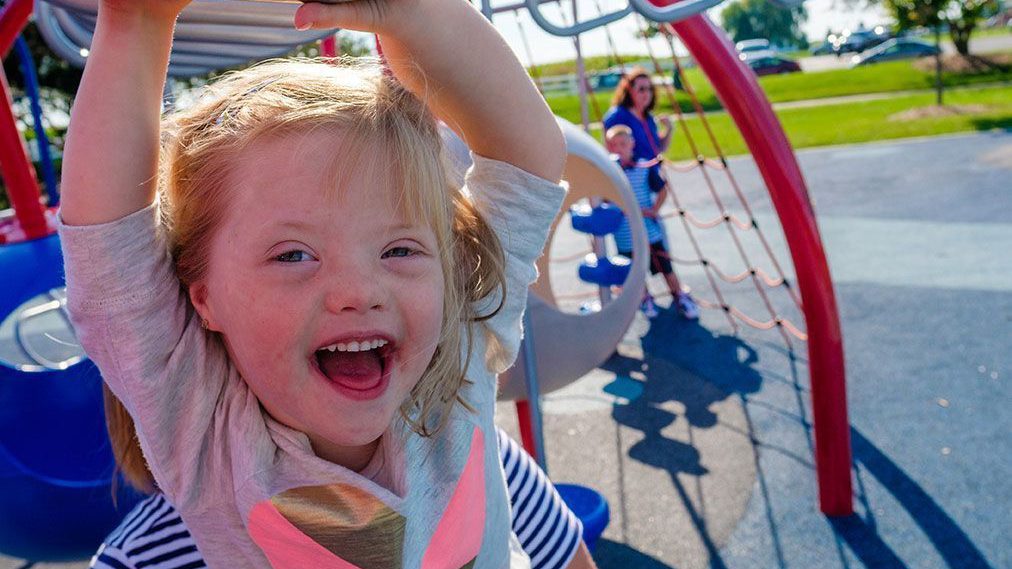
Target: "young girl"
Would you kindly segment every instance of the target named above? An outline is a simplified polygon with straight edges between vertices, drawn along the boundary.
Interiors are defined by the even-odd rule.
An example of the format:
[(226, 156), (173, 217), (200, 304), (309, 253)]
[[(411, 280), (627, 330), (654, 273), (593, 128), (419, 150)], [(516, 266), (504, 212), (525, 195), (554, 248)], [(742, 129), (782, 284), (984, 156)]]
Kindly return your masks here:
[[(527, 286), (564, 191), (557, 184), (565, 153), (560, 131), (520, 65), (488, 23), (463, 0), (358, 0), (338, 5), (308, 3), (296, 14), (296, 27), (343, 27), (378, 33), (396, 79), (377, 69), (290, 63), (260, 67), (222, 81), (205, 100), (170, 120), (160, 137), (159, 106), (175, 18), (189, 0), (102, 0), (95, 37), (68, 133), (61, 216), (70, 309), (80, 340), (136, 423), (139, 441), (158, 486), (176, 506), (210, 567), (402, 567), (439, 568), (527, 566), (513, 534), (492, 420), (496, 375), (515, 358)], [(441, 161), (439, 136), (432, 116), (412, 92), (462, 135), (476, 155), (463, 191), (450, 186)]]

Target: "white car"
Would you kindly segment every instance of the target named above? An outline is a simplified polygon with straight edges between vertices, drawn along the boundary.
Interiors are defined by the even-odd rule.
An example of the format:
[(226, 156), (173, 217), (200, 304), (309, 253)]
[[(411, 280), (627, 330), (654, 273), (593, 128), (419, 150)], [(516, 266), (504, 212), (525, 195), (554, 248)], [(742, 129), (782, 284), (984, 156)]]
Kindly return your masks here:
[(746, 60), (755, 57), (758, 52), (768, 53), (772, 51), (769, 40), (765, 39), (752, 39), (741, 41), (735, 44), (736, 49), (739, 53), (739, 59)]

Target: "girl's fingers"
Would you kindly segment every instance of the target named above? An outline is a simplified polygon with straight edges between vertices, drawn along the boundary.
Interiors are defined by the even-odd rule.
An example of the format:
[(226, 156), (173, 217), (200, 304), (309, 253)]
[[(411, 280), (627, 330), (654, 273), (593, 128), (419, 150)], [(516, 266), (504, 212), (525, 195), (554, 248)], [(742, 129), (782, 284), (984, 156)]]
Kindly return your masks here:
[(364, 31), (376, 31), (377, 21), (377, 12), (375, 0), (351, 0), (346, 2), (336, 3), (308, 2), (300, 7), (296, 13), (294, 21), (295, 27), (300, 30), (304, 30), (312, 28), (322, 29), (331, 28), (346, 28)]

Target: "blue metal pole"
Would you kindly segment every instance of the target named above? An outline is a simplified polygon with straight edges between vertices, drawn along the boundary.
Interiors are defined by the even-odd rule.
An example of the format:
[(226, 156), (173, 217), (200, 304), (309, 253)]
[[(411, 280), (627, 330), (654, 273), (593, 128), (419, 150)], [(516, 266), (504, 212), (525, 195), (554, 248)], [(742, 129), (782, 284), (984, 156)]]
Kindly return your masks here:
[(521, 355), (525, 377), (530, 414), (530, 421), (533, 433), (534, 453), (536, 460), (543, 471), (548, 474), (547, 462), (544, 439), (540, 389), (537, 375), (536, 356), (534, 345), (534, 333), (530, 320), (529, 311), (525, 311), (523, 317), (524, 337), (521, 343)]
[(28, 45), (23, 36), (19, 36), (15, 42), (14, 48), (19, 58), (26, 91), (31, 103), (31, 109), (33, 117), (33, 126), (39, 151), (43, 176), (48, 196), (48, 205), (52, 207), (58, 205), (59, 198), (54, 165), (51, 157), (49, 141), (42, 120), (42, 110), (40, 100), (40, 91), (34, 63)]

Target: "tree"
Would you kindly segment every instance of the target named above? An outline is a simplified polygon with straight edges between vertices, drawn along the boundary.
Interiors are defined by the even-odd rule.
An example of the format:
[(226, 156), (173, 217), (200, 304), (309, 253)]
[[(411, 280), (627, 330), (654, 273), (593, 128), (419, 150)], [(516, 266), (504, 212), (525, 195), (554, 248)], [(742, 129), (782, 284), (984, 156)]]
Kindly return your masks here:
[(958, 53), (965, 57), (969, 56), (969, 38), (981, 19), (997, 12), (999, 8), (998, 0), (883, 0), (883, 4), (896, 19), (898, 27), (902, 30), (919, 27), (933, 28), (947, 26), (954, 45)]
[(791, 8), (782, 7), (768, 0), (741, 0), (728, 5), (721, 13), (722, 25), (735, 42), (760, 38), (767, 39), (773, 44), (784, 46), (794, 46), (806, 49), (808, 42), (800, 27), (807, 19), (807, 14), (802, 4)]
[(950, 7), (945, 16), (953, 43), (958, 53), (964, 57), (969, 56), (969, 39), (980, 20), (998, 12), (999, 4), (997, 0), (954, 0), (955, 7)]
[(941, 43), (940, 38), (941, 28), (944, 12), (953, 0), (884, 0), (885, 6), (895, 16), (899, 30), (905, 30), (915, 27), (924, 27), (934, 30), (936, 47), (940, 48), (935, 56), (936, 62), (936, 79), (937, 105), (943, 105), (943, 89), (941, 75), (942, 68), (941, 61)]

